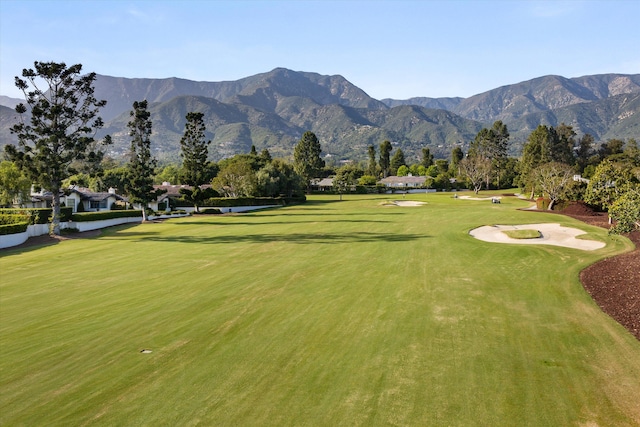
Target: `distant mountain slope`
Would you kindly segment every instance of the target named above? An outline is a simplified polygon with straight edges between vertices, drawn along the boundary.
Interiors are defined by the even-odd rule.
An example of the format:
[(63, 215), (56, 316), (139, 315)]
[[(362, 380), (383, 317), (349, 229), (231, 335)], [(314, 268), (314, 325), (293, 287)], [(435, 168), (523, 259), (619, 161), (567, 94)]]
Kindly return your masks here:
[(178, 96), (190, 95), (207, 97), (223, 102), (240, 102), (260, 108), (273, 109), (277, 101), (277, 96), (288, 97), (294, 96), (308, 98), (322, 105), (334, 104), (365, 108), (387, 108), (383, 103), (370, 97), (363, 91), (350, 83), (341, 76), (322, 76), (318, 74), (297, 72), (281, 68), (277, 68), (271, 71), (234, 81), (222, 82), (198, 82), (176, 78), (158, 79), (128, 79), (98, 75), (95, 84), (95, 98), (108, 100), (107, 106), (102, 110), (102, 116), (105, 121), (113, 119), (124, 111), (131, 109), (133, 102), (145, 99), (150, 102), (166, 102)]
[(437, 98), (415, 97), (405, 100), (396, 100), (387, 98), (381, 100), (384, 104), (390, 107), (394, 107), (404, 105), (415, 105), (433, 109), (442, 109), (452, 111), (465, 99), (460, 97), (446, 98)]
[(12, 109), (16, 107), (19, 103), (24, 103), (24, 100), (22, 99), (7, 97), (9, 96), (0, 95), (0, 106), (3, 106), (8, 107)]
[[(278, 102), (278, 112), (269, 112), (240, 102), (224, 103), (211, 98), (190, 96), (180, 96), (167, 102), (151, 104), (149, 108), (153, 125), (153, 149), (158, 157), (169, 160), (179, 158), (179, 141), (184, 131), (185, 117), (188, 111), (203, 112), (207, 132), (206, 136), (212, 140), (211, 154), (216, 159), (247, 152), (253, 144), (259, 150), (267, 148), (274, 157), (286, 157), (292, 154), (294, 146), (306, 130), (312, 130), (321, 141), (324, 155), (340, 158), (365, 159), (368, 145), (378, 146), (385, 138), (394, 141), (395, 145), (402, 147), (407, 156), (415, 155), (416, 161), (423, 147), (430, 146), (433, 152), (441, 151), (443, 156), (448, 156), (451, 146), (472, 139), (481, 127), (479, 123), (467, 120), (443, 110), (428, 110), (414, 105), (383, 110), (350, 107), (338, 104), (320, 105), (307, 98), (290, 97)], [(110, 154), (117, 157), (126, 155), (130, 141), (125, 124), (130, 120), (129, 113), (124, 113), (109, 123), (97, 136), (110, 134), (114, 142)]]
[[(95, 97), (109, 101), (101, 114), (107, 125), (98, 135), (111, 134), (114, 140), (111, 155), (122, 156), (127, 152), (129, 143), (126, 126), (133, 101), (149, 100), (153, 124), (152, 142), (156, 155), (163, 159), (179, 160), (179, 141), (184, 129), (186, 114), (191, 111), (203, 112), (209, 138), (213, 140), (211, 155), (214, 160), (249, 151), (252, 144), (259, 149), (268, 148), (273, 156), (291, 156), (294, 146), (306, 130), (316, 132), (325, 154), (341, 159), (365, 160), (368, 144), (377, 147), (383, 140), (390, 140), (395, 147), (402, 148), (409, 161), (417, 161), (422, 148), (428, 147), (439, 157), (448, 158), (454, 146), (466, 149), (482, 126), (489, 126), (496, 120), (504, 120), (511, 134), (510, 154), (518, 155), (530, 132), (540, 124), (557, 125), (562, 122), (572, 125), (578, 134), (591, 133), (598, 142), (613, 138), (640, 138), (640, 75), (609, 74), (568, 79), (560, 76), (546, 76), (502, 87), (467, 98), (418, 98), (378, 101), (339, 75), (330, 76), (277, 68), (269, 72), (227, 82), (197, 82), (178, 78), (158, 79), (131, 79), (98, 75), (95, 84)], [(0, 112), (0, 146), (17, 141), (8, 129), (17, 120), (14, 108), (18, 100), (2, 97)]]
[(593, 102), (622, 94), (640, 93), (640, 75), (605, 74), (603, 75), (585, 76), (571, 79), (553, 75), (541, 77), (515, 84), (507, 85), (467, 98), (411, 98), (407, 100), (399, 100), (387, 99), (383, 100), (387, 106), (406, 105), (411, 104), (434, 108), (442, 108), (455, 113), (463, 117), (489, 124), (497, 120), (507, 122), (519, 119), (529, 114), (547, 112), (577, 104)]
[(509, 122), (509, 128), (514, 141), (524, 142), (532, 131), (540, 124), (556, 126), (561, 123), (570, 124), (579, 135), (588, 133), (597, 137), (602, 141), (615, 138), (621, 139), (634, 138), (638, 139), (640, 135), (640, 92), (628, 94), (622, 94), (588, 103), (580, 103), (553, 110), (529, 114)]
[(15, 143), (17, 140), (16, 136), (11, 134), (10, 129), (19, 120), (18, 115), (15, 111), (15, 108), (11, 108), (0, 104), (0, 148), (2, 148), (7, 142), (11, 142)]

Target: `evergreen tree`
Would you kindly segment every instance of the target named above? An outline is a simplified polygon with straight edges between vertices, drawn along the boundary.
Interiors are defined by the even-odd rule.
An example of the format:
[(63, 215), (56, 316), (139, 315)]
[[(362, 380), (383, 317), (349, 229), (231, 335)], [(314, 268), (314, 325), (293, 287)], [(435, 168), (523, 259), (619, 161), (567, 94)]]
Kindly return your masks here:
[(450, 168), (451, 172), (455, 175), (460, 175), (460, 169), (459, 165), (460, 161), (464, 158), (464, 153), (461, 147), (456, 147), (452, 150), (451, 157)]
[(562, 123), (555, 128), (557, 137), (553, 142), (554, 144), (551, 148), (553, 161), (563, 163), (569, 165), (574, 165), (575, 163), (574, 147), (576, 146), (575, 138), (576, 134), (572, 126)]
[(272, 157), (268, 149), (266, 148), (264, 148), (260, 153), (259, 158), (261, 162), (265, 165), (266, 165), (272, 162)]
[(615, 156), (624, 153), (624, 141), (619, 139), (610, 139), (603, 143), (600, 148), (599, 153), (600, 159), (602, 160), (613, 157), (615, 160)]
[(303, 134), (301, 139), (294, 149), (294, 167), (297, 173), (301, 176), (305, 183), (308, 192), (310, 192), (311, 186), (311, 180), (319, 175), (325, 164), (320, 156), (321, 152), (321, 148), (319, 140), (313, 132), (308, 131)]
[(529, 136), (526, 144), (524, 145), (522, 159), (519, 165), (520, 176), (518, 185), (524, 190), (530, 190), (530, 198), (534, 198), (533, 197), (537, 188), (536, 183), (532, 176), (532, 171), (541, 164), (552, 161), (551, 152), (552, 141), (556, 138), (556, 134), (552, 127), (550, 128), (545, 125), (539, 125)]
[(182, 181), (186, 184), (196, 187), (201, 185), (207, 182), (208, 156), (208, 148), (211, 142), (205, 139), (205, 127), (203, 119), (204, 114), (197, 112), (189, 112), (186, 116), (185, 132), (180, 141), (181, 150), (180, 154), (183, 160), (183, 172)]
[(402, 166), (406, 166), (406, 163), (403, 151), (399, 148), (394, 154), (390, 162), (390, 171), (392, 175), (396, 175), (397, 174), (397, 170)]
[(380, 146), (379, 164), (383, 178), (389, 177), (390, 169), (390, 154), (392, 150), (392, 146), (389, 140), (385, 140)]
[(372, 176), (377, 176), (377, 165), (375, 155), (376, 157), (376, 151), (374, 146), (370, 145), (368, 148), (368, 164), (366, 172), (367, 175)]
[(507, 156), (509, 133), (506, 125), (501, 121), (495, 121), (491, 129), (483, 128), (476, 136), (470, 147), (469, 156), (474, 156), (478, 155), (491, 161), (491, 168), (489, 169), (485, 178), (486, 182), (486, 186), (488, 189), (494, 175), (498, 177), (497, 187), (500, 187), (499, 176), (505, 160)]
[(152, 157), (150, 136), (152, 132), (152, 123), (150, 119), (150, 112), (147, 111), (147, 101), (135, 101), (133, 104), (133, 110), (129, 113), (132, 120), (128, 122), (129, 134), (132, 137), (129, 162), (127, 166), (128, 172), (127, 183), (126, 188), (129, 195), (129, 199), (131, 203), (138, 203), (142, 205), (143, 221), (147, 219), (146, 212), (149, 202), (155, 199), (158, 195), (153, 186), (153, 177), (157, 164), (157, 160)]
[(583, 173), (585, 169), (590, 163), (591, 160), (595, 154), (594, 144), (594, 140), (593, 136), (589, 134), (584, 134), (578, 141), (578, 147), (576, 153), (576, 166), (579, 173)]
[(180, 141), (181, 149), (181, 156), (183, 159), (183, 172), (182, 181), (186, 184), (192, 186), (192, 189), (181, 189), (180, 191), (187, 200), (194, 204), (195, 211), (199, 213), (199, 205), (207, 198), (212, 196), (209, 191), (205, 191), (200, 187), (208, 181), (208, 147), (212, 141), (205, 140), (205, 127), (203, 119), (204, 114), (199, 112), (189, 112), (186, 116), (185, 132)]
[(423, 148), (422, 149), (422, 154), (421, 165), (427, 168), (433, 165), (434, 158), (433, 154), (430, 153), (430, 149), (426, 147), (425, 147)]
[[(34, 62), (34, 69), (23, 69), (22, 78), (15, 77), (16, 86), (24, 93), (28, 108), (22, 103), (16, 107), (16, 112), (23, 116), (30, 116), (29, 121), (23, 120), (10, 129), (18, 138), (18, 146), (6, 145), (5, 149), (8, 159), (12, 161), (35, 183), (52, 192), (52, 216), (50, 235), (60, 235), (60, 193), (63, 180), (76, 173), (73, 166), (79, 162), (89, 163), (97, 168), (102, 158), (103, 153), (93, 137), (95, 131), (104, 125), (98, 114), (99, 110), (106, 105), (106, 100), (98, 101), (94, 96), (93, 84), (96, 77), (94, 72), (80, 77), (82, 65), (78, 64), (68, 67), (64, 63), (46, 62)], [(108, 136), (103, 143), (111, 143)]]

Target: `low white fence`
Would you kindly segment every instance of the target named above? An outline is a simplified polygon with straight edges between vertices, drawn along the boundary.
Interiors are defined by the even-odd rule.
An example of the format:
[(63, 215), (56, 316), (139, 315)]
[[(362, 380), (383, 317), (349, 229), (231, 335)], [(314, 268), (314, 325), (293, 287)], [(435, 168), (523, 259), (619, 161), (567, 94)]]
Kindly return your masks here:
[[(142, 222), (142, 217), (126, 217), (122, 218), (116, 218), (104, 220), (80, 222), (69, 221), (60, 223), (61, 229), (76, 229), (80, 232), (90, 231), (128, 223), (138, 223)], [(35, 225), (29, 225), (26, 232), (6, 235), (0, 235), (0, 249), (17, 246), (27, 241), (28, 238), (49, 234), (49, 224), (37, 224)], [(261, 206), (217, 207), (223, 213), (237, 213), (255, 210), (280, 207), (280, 205), (264, 205)], [(158, 215), (150, 216), (149, 219), (166, 219), (179, 217), (186, 215), (167, 214), (165, 215)], [(192, 213), (194, 208), (191, 208)]]
[[(123, 218), (116, 218), (105, 220), (81, 222), (62, 222), (60, 225), (61, 229), (76, 229), (81, 232), (94, 230), (122, 224), (141, 222), (143, 217), (125, 217)], [(34, 225), (29, 225), (26, 232), (4, 235), (0, 235), (0, 249), (17, 246), (27, 241), (28, 238), (49, 234), (49, 224), (36, 224)]]
[(61, 223), (61, 228), (67, 228), (76, 229), (80, 232), (90, 231), (107, 227), (129, 223), (138, 223), (142, 222), (142, 217), (125, 217), (121, 218), (115, 218), (103, 220), (93, 221), (87, 221), (77, 222), (71, 221), (67, 222), (64, 226)]
[(28, 231), (23, 232), (5, 235), (0, 235), (0, 249), (7, 248), (19, 245), (27, 241), (30, 236)]

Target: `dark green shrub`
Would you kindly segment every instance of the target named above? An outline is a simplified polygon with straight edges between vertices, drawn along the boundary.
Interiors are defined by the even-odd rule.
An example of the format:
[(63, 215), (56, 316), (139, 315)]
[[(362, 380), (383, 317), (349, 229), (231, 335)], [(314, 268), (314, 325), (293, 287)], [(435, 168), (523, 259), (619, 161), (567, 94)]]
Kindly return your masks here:
[[(30, 224), (47, 224), (52, 216), (52, 208), (10, 208), (8, 209), (0, 209), (0, 214), (21, 214), (28, 215), (29, 217)], [(61, 207), (61, 222), (65, 222), (71, 220), (72, 211), (72, 207)]]
[(30, 219), (29, 215), (25, 214), (14, 214), (0, 213), (0, 225), (10, 225), (25, 222), (29, 223)]
[(205, 214), (221, 214), (222, 212), (217, 208), (204, 208), (206, 209), (202, 209), (200, 213)]
[(0, 225), (0, 235), (5, 235), (21, 233), (27, 231), (30, 222), (24, 221), (25, 222), (2, 225)]
[(227, 207), (250, 206), (256, 206), (271, 205), (276, 206), (285, 204), (284, 199), (280, 198), (256, 197), (243, 197), (241, 198), (211, 198), (204, 201), (203, 207), (207, 206), (212, 207)]
[(72, 219), (75, 222), (83, 222), (103, 220), (118, 218), (135, 217), (142, 217), (142, 211), (138, 210), (128, 210), (122, 211), (119, 210), (115, 211), (103, 211), (95, 212), (79, 213), (73, 214)]

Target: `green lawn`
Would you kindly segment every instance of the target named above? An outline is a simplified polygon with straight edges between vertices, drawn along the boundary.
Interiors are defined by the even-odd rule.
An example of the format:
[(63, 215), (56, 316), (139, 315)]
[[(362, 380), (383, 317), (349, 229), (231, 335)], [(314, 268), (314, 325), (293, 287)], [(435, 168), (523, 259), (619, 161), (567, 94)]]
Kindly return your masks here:
[[(232, 216), (193, 217), (107, 230), (98, 238), (66, 241), (52, 246), (0, 252), (0, 425), (104, 425), (337, 426), (341, 425), (492, 426), (609, 426), (640, 425), (640, 342), (602, 312), (580, 285), (578, 271), (599, 259), (632, 249), (628, 240), (562, 216), (516, 210), (528, 204), (514, 198), (503, 198), (501, 204), (457, 199), (443, 193), (406, 197), (428, 203), (417, 208), (383, 205), (391, 196), (335, 196), (312, 196), (306, 205)], [(587, 237), (608, 242), (606, 248), (590, 252), (550, 246), (492, 244), (473, 239), (467, 231), (480, 225), (536, 223), (555, 222), (589, 231)]]
[(522, 230), (505, 230), (501, 232), (505, 234), (509, 237), (515, 239), (536, 239), (541, 237), (541, 233), (537, 230), (526, 229)]

